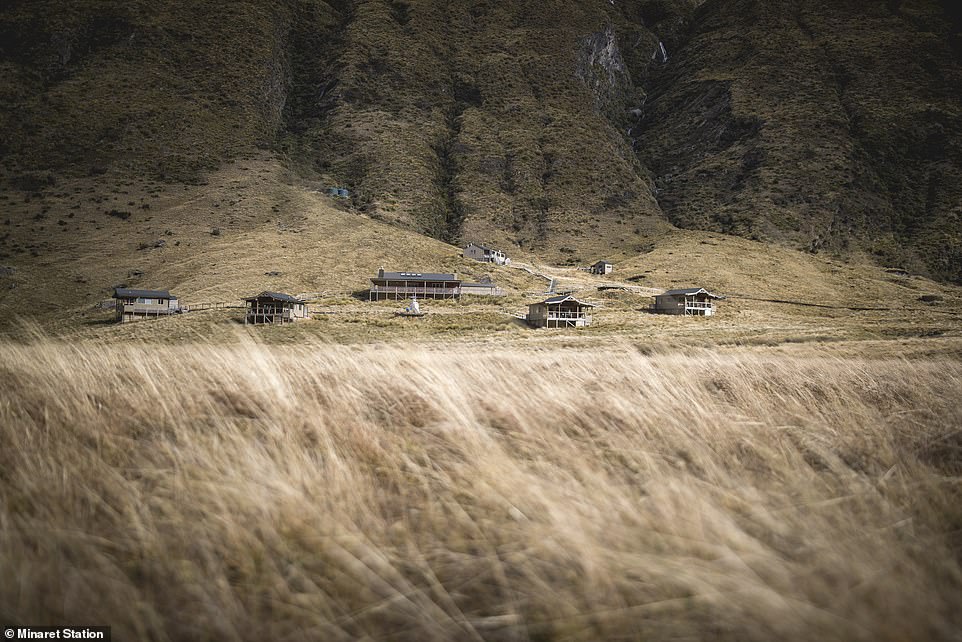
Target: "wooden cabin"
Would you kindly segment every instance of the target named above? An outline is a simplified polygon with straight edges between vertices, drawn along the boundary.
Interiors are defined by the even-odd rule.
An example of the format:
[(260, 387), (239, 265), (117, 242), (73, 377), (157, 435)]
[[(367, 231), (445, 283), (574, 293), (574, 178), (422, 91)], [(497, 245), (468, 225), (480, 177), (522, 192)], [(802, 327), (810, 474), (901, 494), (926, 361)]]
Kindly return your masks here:
[(712, 316), (715, 312), (715, 301), (724, 297), (711, 293), (703, 288), (686, 288), (666, 291), (665, 293), (655, 296), (655, 301), (652, 311), (657, 313), (692, 316)]
[(472, 259), (483, 262), (492, 263), (499, 265), (506, 265), (510, 264), (510, 260), (504, 252), (473, 243), (469, 243), (463, 250), (463, 257)]
[(596, 306), (590, 303), (582, 302), (570, 295), (561, 295), (549, 298), (544, 301), (530, 305), (527, 316), (527, 323), (533, 327), (556, 328), (564, 328), (585, 327), (591, 324), (590, 310)]
[(266, 291), (257, 295), (244, 299), (246, 303), (246, 309), (245, 324), (281, 324), (293, 322), (309, 318), (309, 310), (305, 301), (283, 293)]
[(116, 320), (122, 323), (133, 321), (149, 319), (179, 313), (181, 310), (178, 299), (165, 290), (150, 290), (123, 288), (115, 288), (114, 292)]
[(613, 269), (613, 264), (605, 260), (601, 260), (589, 267), (589, 272), (600, 275), (606, 275), (611, 273)]
[(460, 299), (462, 281), (454, 274), (402, 272), (389, 272), (379, 269), (377, 276), (371, 279), (371, 287), (369, 293), (369, 300), (401, 300), (415, 297), (419, 299), (442, 299), (447, 298)]

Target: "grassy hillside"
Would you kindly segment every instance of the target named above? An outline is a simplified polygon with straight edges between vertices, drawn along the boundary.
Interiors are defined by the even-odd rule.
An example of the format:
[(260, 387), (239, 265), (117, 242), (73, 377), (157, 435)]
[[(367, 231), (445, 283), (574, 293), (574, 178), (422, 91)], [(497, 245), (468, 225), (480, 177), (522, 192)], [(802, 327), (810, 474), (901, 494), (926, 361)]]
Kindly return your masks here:
[[(316, 191), (289, 184), (293, 177), (276, 162), (263, 155), (231, 163), (199, 186), (177, 187), (151, 182), (76, 179), (45, 190), (25, 201), (1, 194), (8, 216), (0, 238), (0, 264), (6, 268), (0, 277), (0, 308), (6, 311), (2, 325), (9, 328), (17, 316), (74, 328), (106, 317), (95, 309), (118, 286), (170, 289), (186, 303), (218, 302), (235, 303), (241, 298), (267, 289), (352, 301), (352, 294), (369, 286), (369, 279), (381, 266), (387, 269), (456, 272), (468, 280), (490, 275), (506, 287), (521, 290), (544, 285), (544, 281), (526, 274), (462, 259), (458, 248), (354, 213)], [(44, 293), (26, 308), (23, 303), (39, 292)]]
[[(326, 340), (341, 343), (467, 340), (553, 343), (559, 334), (528, 331), (513, 317), (542, 296), (552, 276), (558, 291), (570, 291), (599, 304), (593, 327), (564, 340), (594, 342), (619, 335), (646, 344), (705, 345), (960, 335), (962, 291), (927, 279), (719, 234), (675, 230), (660, 236), (650, 252), (616, 263), (615, 273), (603, 278), (545, 261), (536, 254), (514, 254), (514, 267), (492, 266), (462, 259), (458, 248), (352, 211), (344, 202), (329, 199), (264, 153), (228, 164), (209, 176), (205, 184), (188, 187), (107, 177), (70, 179), (25, 198), (12, 192), (0, 194), (6, 215), (0, 234), (0, 332), (21, 336), (21, 321), (34, 321), (51, 333), (101, 340), (141, 339), (163, 342), (203, 337), (221, 341), (234, 337), (240, 310), (199, 313), (146, 324), (111, 325), (112, 312), (98, 307), (118, 285), (169, 289), (188, 304), (213, 302), (237, 305), (242, 297), (267, 289), (309, 295), (319, 316), (298, 327), (255, 331), (270, 341)], [(397, 303), (370, 304), (362, 299), (369, 278), (378, 269), (451, 271), (473, 281), (488, 275), (508, 292), (508, 297), (429, 305), (431, 316), (419, 323), (392, 318)], [(670, 287), (701, 285), (730, 297), (722, 303), (722, 315), (712, 320), (673, 319), (646, 314), (652, 295)]]

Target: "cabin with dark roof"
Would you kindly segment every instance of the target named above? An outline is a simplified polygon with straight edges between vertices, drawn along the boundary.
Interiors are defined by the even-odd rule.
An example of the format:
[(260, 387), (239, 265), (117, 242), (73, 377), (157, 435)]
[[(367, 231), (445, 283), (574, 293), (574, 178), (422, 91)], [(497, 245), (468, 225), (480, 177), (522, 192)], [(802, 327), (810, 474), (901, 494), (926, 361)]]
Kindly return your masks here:
[(245, 324), (280, 324), (289, 323), (309, 318), (309, 311), (306, 302), (302, 300), (284, 293), (266, 291), (254, 296), (245, 298), (246, 306)]
[(591, 325), (591, 309), (597, 306), (590, 303), (580, 301), (571, 295), (561, 295), (549, 298), (539, 303), (529, 305), (527, 317), (528, 324), (534, 327), (555, 328), (570, 328), (585, 327)]
[(670, 290), (655, 296), (655, 302), (652, 311), (657, 313), (692, 316), (712, 316), (715, 312), (715, 301), (725, 297), (711, 293), (703, 288), (694, 287)]
[(461, 281), (455, 274), (404, 272), (386, 272), (383, 268), (378, 271), (378, 276), (371, 278), (371, 285), (369, 296), (369, 301), (384, 300), (398, 300), (414, 298), (423, 299), (442, 299), (446, 298), (459, 299), (461, 294)]
[(165, 290), (151, 290), (124, 288), (115, 288), (114, 292), (116, 320), (122, 323), (133, 321), (149, 319), (179, 313), (181, 310), (178, 299)]

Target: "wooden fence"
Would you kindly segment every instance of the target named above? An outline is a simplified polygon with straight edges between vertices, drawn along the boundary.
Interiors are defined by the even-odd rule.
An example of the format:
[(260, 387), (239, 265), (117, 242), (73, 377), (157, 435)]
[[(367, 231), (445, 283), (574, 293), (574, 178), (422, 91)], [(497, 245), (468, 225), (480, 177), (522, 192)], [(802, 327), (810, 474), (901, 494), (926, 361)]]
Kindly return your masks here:
[(183, 305), (181, 308), (188, 312), (199, 311), (223, 309), (228, 309), (245, 308), (243, 302), (203, 302), (199, 303), (192, 303)]

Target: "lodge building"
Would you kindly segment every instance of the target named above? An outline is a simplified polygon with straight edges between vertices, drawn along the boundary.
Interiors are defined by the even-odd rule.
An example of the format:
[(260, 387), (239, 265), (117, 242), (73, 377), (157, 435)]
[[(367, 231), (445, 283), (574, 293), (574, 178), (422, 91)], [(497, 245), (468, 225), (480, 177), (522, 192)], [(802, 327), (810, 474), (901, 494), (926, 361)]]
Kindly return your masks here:
[(413, 297), (420, 299), (460, 299), (462, 281), (455, 274), (435, 273), (401, 272), (386, 272), (382, 267), (376, 277), (371, 278), (371, 285), (369, 293), (369, 300), (373, 301), (382, 300), (396, 300), (409, 299)]

